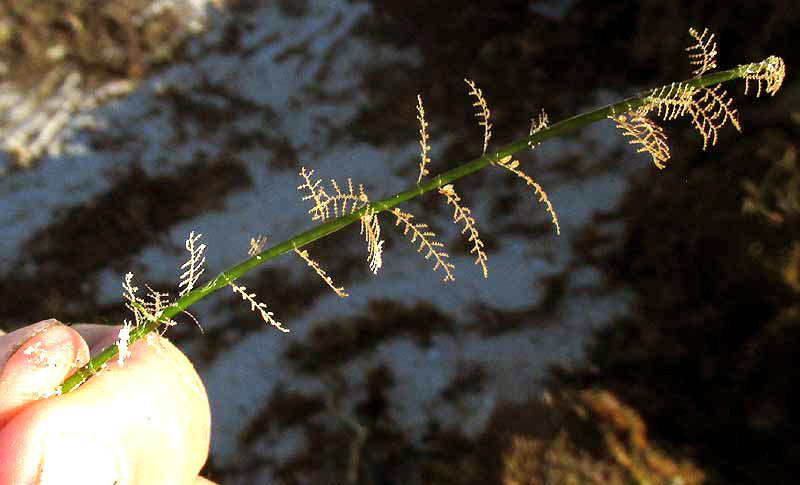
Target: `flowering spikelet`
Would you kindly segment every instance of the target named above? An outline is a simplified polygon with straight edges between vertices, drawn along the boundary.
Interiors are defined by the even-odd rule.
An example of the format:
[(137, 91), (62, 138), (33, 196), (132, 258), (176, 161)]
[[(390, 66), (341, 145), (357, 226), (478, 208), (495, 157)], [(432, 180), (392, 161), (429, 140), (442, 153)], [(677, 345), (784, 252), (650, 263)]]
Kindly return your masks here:
[(127, 300), (126, 307), (134, 314), (134, 323), (137, 326), (157, 318), (157, 317), (148, 311), (148, 305), (146, 301), (137, 295), (139, 288), (133, 285), (133, 273), (127, 272), (123, 284), (123, 297)]
[[(533, 134), (545, 129), (549, 126), (549, 121), (548, 116), (543, 108), (537, 118), (531, 118), (531, 125), (529, 135), (533, 135)], [(532, 149), (536, 147), (530, 142), (528, 142), (528, 146)]]
[(740, 132), (741, 127), (738, 121), (736, 109), (732, 105), (732, 99), (726, 96), (726, 91), (721, 90), (721, 84), (711, 88), (696, 88), (684, 83), (673, 83), (673, 84), (654, 90), (646, 100), (647, 102), (640, 110), (641, 115), (645, 116), (650, 110), (655, 109), (664, 120), (670, 120), (687, 114), (691, 116), (693, 125), (703, 137), (704, 142), (703, 149), (705, 150), (709, 143), (713, 146), (717, 143), (719, 129), (729, 122)]
[(726, 98), (726, 91), (721, 90), (721, 85), (716, 85), (715, 87), (702, 89), (703, 96), (694, 102), (689, 104), (688, 111), (691, 116), (696, 129), (700, 132), (704, 139), (704, 144), (703, 149), (707, 148), (707, 143), (710, 138), (711, 145), (715, 145), (718, 137), (718, 131), (728, 120), (741, 133), (741, 127), (738, 121), (736, 109), (732, 107), (732, 98)]
[(469, 237), (468, 241), (474, 244), (469, 254), (476, 253), (476, 259), (475, 264), (480, 264), (481, 266), (484, 278), (488, 278), (487, 255), (483, 250), (484, 244), (481, 240), (477, 229), (475, 219), (472, 217), (470, 209), (460, 203), (461, 199), (456, 192), (452, 184), (447, 184), (439, 189), (439, 193), (446, 197), (448, 204), (452, 204), (454, 209), (453, 218), (453, 222), (456, 224), (463, 221), (464, 226), (461, 232), (463, 234), (469, 232)]
[(473, 106), (478, 108), (478, 111), (474, 115), (480, 119), (478, 124), (484, 128), (484, 135), (483, 154), (485, 154), (492, 135), (492, 125), (490, 122), (490, 116), (491, 114), (486, 101), (482, 93), (481, 89), (477, 88), (476, 84), (472, 81), (465, 78), (464, 81), (468, 84), (471, 89), (469, 93), (477, 99), (473, 104)]
[(255, 293), (248, 293), (245, 286), (239, 286), (232, 282), (228, 282), (234, 292), (240, 295), (242, 299), (249, 302), (251, 311), (258, 312), (263, 320), (267, 323), (275, 327), (286, 334), (290, 331), (281, 325), (281, 323), (273, 318), (274, 313), (267, 310), (266, 304), (257, 301)]
[(130, 332), (132, 325), (130, 321), (126, 320), (125, 319), (123, 327), (119, 330), (118, 339), (115, 344), (118, 349), (118, 356), (117, 361), (119, 366), (124, 366), (124, 360), (130, 357), (131, 353), (128, 347), (128, 341), (130, 338)]
[(427, 154), (430, 151), (431, 147), (427, 144), (429, 136), (427, 132), (427, 128), (428, 124), (425, 119), (425, 114), (420, 94), (416, 96), (418, 101), (417, 108), (418, 113), (417, 118), (420, 123), (420, 128), (419, 132), (420, 136), (420, 145), (421, 149), (419, 169), (419, 173), (417, 183), (421, 182), (422, 177), (429, 173), (426, 167), (431, 161)]
[(182, 288), (178, 296), (182, 296), (192, 290), (196, 282), (204, 271), (205, 258), (203, 255), (206, 245), (204, 244), (196, 245), (197, 241), (203, 234), (196, 234), (192, 230), (185, 242), (185, 247), (189, 254), (189, 259), (180, 267), (186, 271), (180, 277), (179, 288)]
[[(309, 211), (312, 216), (312, 220), (324, 221), (330, 217), (332, 206), (334, 216), (349, 214), (369, 205), (369, 199), (362, 184), (358, 186), (358, 193), (354, 190), (352, 179), (348, 179), (348, 190), (343, 193), (335, 179), (331, 179), (330, 184), (332, 195), (328, 193), (322, 185), (320, 180), (312, 180), (313, 170), (307, 171), (303, 166), (299, 175), (304, 179), (304, 183), (298, 186), (297, 190), (306, 190), (310, 193), (301, 199), (313, 201), (314, 205)], [(360, 217), (361, 233), (365, 237), (368, 253), (368, 263), (372, 272), (376, 274), (382, 265), (382, 250), (383, 242), (380, 238), (380, 228), (378, 216), (373, 210), (368, 210)]]
[(264, 235), (260, 235), (254, 238), (251, 238), (249, 247), (248, 251), (248, 255), (252, 257), (261, 252), (266, 244), (268, 238)]
[(347, 192), (342, 192), (336, 180), (330, 179), (331, 196), (322, 185), (321, 180), (312, 181), (313, 170), (306, 171), (302, 166), (300, 176), (304, 179), (304, 183), (298, 186), (297, 190), (306, 190), (310, 193), (301, 200), (312, 200), (315, 205), (307, 212), (312, 215), (312, 221), (323, 221), (331, 217), (331, 207), (334, 217), (351, 213), (367, 204), (368, 200), (363, 185), (359, 185), (358, 193), (354, 189), (352, 179), (347, 180), (348, 188)]
[(662, 128), (654, 122), (643, 115), (638, 110), (624, 115), (608, 116), (617, 123), (617, 128), (623, 129), (623, 135), (634, 138), (628, 144), (638, 144), (642, 145), (637, 151), (637, 153), (647, 152), (651, 155), (656, 166), (660, 169), (666, 168), (664, 164), (670, 157), (669, 145), (666, 142), (667, 137)]
[(645, 100), (646, 101), (641, 110), (642, 115), (647, 115), (650, 111), (655, 110), (657, 115), (666, 121), (675, 119), (686, 114), (688, 107), (692, 102), (693, 96), (699, 91), (687, 83), (677, 82), (652, 90)]
[(330, 213), (327, 201), (328, 197), (323, 187), (320, 186), (322, 182), (318, 179), (312, 182), (313, 170), (306, 171), (305, 167), (301, 167), (300, 175), (306, 182), (297, 187), (297, 190), (307, 189), (310, 193), (302, 198), (303, 201), (308, 200), (313, 200), (315, 205), (307, 212), (312, 215), (312, 220), (317, 221), (323, 221), (328, 218)]
[(512, 157), (508, 155), (497, 162), (502, 167), (510, 171), (527, 182), (526, 183), (531, 186), (539, 197), (539, 202), (543, 202), (546, 207), (546, 211), (550, 214), (558, 236), (560, 233), (560, 226), (558, 218), (543, 188), (529, 176), (519, 168), (519, 161), (515, 160), (512, 161)]
[(715, 34), (709, 34), (707, 27), (701, 35), (693, 28), (689, 28), (689, 34), (696, 40), (696, 44), (686, 48), (686, 52), (692, 52), (688, 56), (692, 65), (699, 66), (691, 73), (695, 76), (699, 76), (716, 67), (717, 44), (713, 40)]
[(429, 230), (426, 224), (412, 222), (413, 215), (396, 208), (390, 210), (396, 216), (396, 225), (403, 224), (404, 228), (403, 234), (406, 235), (411, 231), (411, 243), (420, 242), (416, 252), (421, 252), (425, 249), (425, 259), (429, 259), (433, 257), (435, 262), (433, 270), (435, 271), (441, 267), (445, 271), (444, 282), (451, 281), (456, 281), (452, 272), (454, 265), (448, 262), (449, 255), (439, 249), (445, 246), (434, 239), (436, 234)]
[(380, 239), (380, 227), (377, 213), (372, 210), (368, 210), (366, 214), (360, 218), (361, 228), (361, 234), (364, 235), (367, 246), (369, 267), (373, 274), (377, 274), (382, 265), (382, 248), (384, 241)]
[(762, 82), (766, 83), (765, 92), (773, 97), (782, 85), (785, 75), (785, 65), (782, 58), (775, 56), (771, 56), (765, 60), (759, 63), (748, 65), (744, 75), (745, 83), (745, 88), (744, 95), (748, 94), (749, 82), (756, 81), (758, 86), (756, 97), (760, 97), (762, 90)]
[[(736, 109), (732, 106), (732, 100), (719, 84), (711, 88), (703, 87), (694, 87), (687, 83), (677, 82), (651, 91), (644, 104), (639, 110), (639, 114), (643, 117), (653, 110), (664, 120), (670, 120), (687, 114), (691, 116), (693, 125), (704, 138), (703, 150), (717, 142), (719, 129), (729, 122), (739, 131), (741, 131)], [(785, 75), (785, 65), (781, 58), (772, 55), (764, 61), (739, 67), (744, 70), (745, 94), (747, 94), (750, 81), (755, 81), (758, 85), (756, 96), (760, 96), (763, 87), (762, 83), (766, 84), (765, 91), (773, 96), (781, 86)], [(701, 35), (695, 29), (690, 29), (689, 33), (697, 42), (688, 48), (690, 63), (698, 67), (692, 72), (696, 76), (700, 76), (716, 66), (716, 43), (712, 41), (714, 36), (705, 29)]]
[(318, 263), (311, 258), (307, 250), (302, 250), (294, 249), (295, 253), (305, 261), (309, 267), (311, 267), (323, 280), (336, 294), (343, 298), (348, 296), (343, 287), (336, 287), (333, 282), (330, 276), (328, 276), (324, 270), (320, 267)]

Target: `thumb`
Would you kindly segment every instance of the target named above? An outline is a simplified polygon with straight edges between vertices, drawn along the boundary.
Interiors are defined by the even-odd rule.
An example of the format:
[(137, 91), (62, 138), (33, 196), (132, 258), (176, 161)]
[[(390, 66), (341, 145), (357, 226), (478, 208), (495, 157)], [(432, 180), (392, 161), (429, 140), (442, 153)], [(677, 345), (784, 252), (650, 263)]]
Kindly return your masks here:
[[(132, 355), (121, 365), (115, 361), (109, 362), (105, 369), (73, 391), (54, 399), (43, 399), (25, 406), (0, 429), (0, 484), (29, 484), (35, 483), (125, 485), (162, 483), (195, 485), (198, 473), (207, 457), (210, 434), (210, 410), (202, 383), (188, 359), (169, 342), (155, 335), (151, 338), (139, 340), (131, 347)], [(76, 328), (98, 349), (115, 342), (120, 328), (85, 326)]]
[(89, 357), (89, 350), (85, 342), (77, 332), (51, 318), (0, 337), (0, 409), (0, 428), (26, 405), (45, 396), (55, 388), (76, 368), (87, 362)]

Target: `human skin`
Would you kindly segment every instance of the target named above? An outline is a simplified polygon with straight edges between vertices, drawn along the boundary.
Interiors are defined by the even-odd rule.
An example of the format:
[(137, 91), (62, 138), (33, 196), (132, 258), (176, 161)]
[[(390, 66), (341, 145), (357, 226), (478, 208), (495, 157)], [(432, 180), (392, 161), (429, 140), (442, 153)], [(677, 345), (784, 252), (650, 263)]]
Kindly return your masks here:
[(57, 387), (63, 379), (89, 360), (90, 355), (117, 341), (120, 326), (81, 324), (68, 327), (55, 320), (45, 320), (0, 337), (0, 484), (32, 485), (36, 484), (127, 485), (214, 485), (197, 474), (207, 459), (210, 440), (210, 408), (202, 382), (188, 359), (166, 339), (154, 335), (131, 345), (131, 355), (121, 366), (115, 359), (102, 371), (68, 394), (46, 398), (42, 396)]

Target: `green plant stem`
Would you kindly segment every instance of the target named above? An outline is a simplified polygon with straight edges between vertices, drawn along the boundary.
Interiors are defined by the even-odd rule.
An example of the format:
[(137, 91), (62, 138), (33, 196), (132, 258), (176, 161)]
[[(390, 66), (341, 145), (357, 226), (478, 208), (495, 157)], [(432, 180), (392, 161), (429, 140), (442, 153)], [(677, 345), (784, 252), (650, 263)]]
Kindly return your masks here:
[[(524, 150), (543, 141), (584, 127), (598, 121), (633, 110), (647, 103), (647, 97), (656, 90), (651, 90), (644, 93), (598, 109), (563, 120), (524, 138), (431, 178), (426, 181), (385, 199), (373, 202), (349, 214), (338, 217), (299, 234), (281, 243), (271, 247), (224, 271), (212, 279), (186, 294), (170, 306), (164, 309), (159, 318), (131, 329), (128, 345), (132, 344), (171, 319), (197, 301), (233, 282), (242, 275), (270, 260), (287, 252), (297, 249), (337, 231), (359, 220), (368, 211), (380, 212), (389, 210), (401, 203), (473, 173), (503, 158)], [(70, 392), (102, 368), (118, 354), (118, 346), (112, 345), (103, 350), (61, 384), (60, 389), (62, 393)], [(772, 57), (764, 61), (740, 66), (730, 70), (717, 72), (681, 82), (696, 88), (706, 87), (743, 77), (745, 73), (771, 62)]]

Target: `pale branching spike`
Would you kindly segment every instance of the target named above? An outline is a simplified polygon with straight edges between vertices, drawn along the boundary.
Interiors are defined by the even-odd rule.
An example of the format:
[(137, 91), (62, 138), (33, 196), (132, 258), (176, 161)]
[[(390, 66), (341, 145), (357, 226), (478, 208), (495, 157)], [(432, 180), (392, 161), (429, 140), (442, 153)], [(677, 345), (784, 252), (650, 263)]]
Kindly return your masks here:
[(124, 361), (132, 355), (128, 346), (128, 341), (130, 338), (130, 332), (132, 328), (132, 323), (125, 319), (123, 326), (118, 333), (118, 338), (115, 344), (118, 350), (118, 355), (117, 362), (120, 367), (124, 366)]
[(421, 98), (419, 94), (417, 96), (418, 101), (417, 108), (418, 113), (417, 118), (420, 123), (420, 128), (419, 132), (420, 136), (420, 142), (421, 151), (420, 156), (419, 173), (417, 183), (419, 184), (424, 176), (429, 173), (427, 166), (431, 161), (428, 154), (431, 148), (428, 144), (429, 136), (427, 132), (428, 123), (425, 119), (425, 114)]
[(255, 293), (248, 293), (245, 286), (239, 286), (232, 282), (229, 283), (233, 291), (241, 296), (243, 300), (249, 301), (251, 311), (258, 312), (263, 321), (275, 327), (286, 334), (290, 331), (281, 325), (281, 323), (273, 318), (274, 313), (267, 311), (266, 304), (257, 302)]
[(127, 272), (123, 282), (123, 296), (126, 301), (126, 307), (133, 313), (136, 326), (153, 319), (153, 316), (147, 312), (148, 303), (136, 294), (140, 288), (133, 286), (133, 273)]
[(189, 258), (181, 267), (184, 272), (180, 277), (179, 289), (180, 288), (179, 296), (182, 296), (192, 290), (195, 284), (205, 269), (204, 267), (205, 259), (203, 255), (206, 245), (204, 244), (196, 245), (197, 241), (203, 234), (196, 234), (192, 230), (185, 242), (185, 247), (189, 254)]
[[(530, 130), (529, 135), (532, 135), (542, 130), (547, 128), (549, 125), (549, 121), (548, 116), (543, 108), (539, 114), (538, 118), (531, 118), (531, 126)], [(532, 149), (539, 145), (537, 144), (535, 145), (530, 142), (528, 142), (529, 147)]]
[(368, 251), (368, 261), (371, 272), (376, 275), (382, 264), (382, 249), (384, 241), (380, 239), (380, 229), (378, 214), (370, 210), (360, 219), (361, 225), (361, 234), (364, 235)]
[(302, 250), (294, 249), (295, 253), (305, 261), (309, 267), (311, 267), (323, 280), (337, 295), (343, 298), (349, 295), (344, 291), (344, 287), (336, 287), (333, 282), (330, 276), (327, 275), (325, 271), (321, 268), (317, 262), (310, 257), (307, 250)]
[(756, 97), (760, 97), (762, 90), (762, 82), (766, 83), (765, 91), (773, 97), (781, 87), (785, 77), (785, 65), (782, 58), (775, 56), (771, 56), (762, 62), (748, 65), (743, 76), (745, 80), (745, 88), (744, 95), (748, 94), (749, 84), (751, 80), (757, 82), (757, 90)]
[(448, 262), (449, 255), (438, 249), (444, 247), (442, 243), (434, 240), (435, 234), (431, 231), (427, 229), (427, 224), (416, 224), (412, 222), (413, 215), (397, 208), (390, 210), (396, 216), (396, 225), (404, 224), (403, 234), (407, 236), (411, 231), (411, 243), (413, 244), (419, 241), (417, 252), (421, 252), (426, 248), (426, 252), (424, 256), (426, 260), (433, 257), (435, 262), (433, 270), (435, 271), (441, 267), (445, 273), (442, 282), (455, 281), (453, 273), (454, 265)]
[(718, 136), (718, 131), (726, 122), (730, 122), (737, 130), (741, 131), (736, 109), (732, 105), (732, 99), (727, 97), (725, 91), (720, 91), (721, 85), (717, 85), (712, 88), (695, 88), (683, 83), (675, 83), (653, 90), (646, 99), (646, 104), (638, 110), (642, 117), (655, 108), (658, 115), (665, 120), (670, 120), (688, 114), (692, 117), (693, 124), (703, 137), (704, 141), (703, 150), (710, 144), (715, 146)]
[(716, 68), (717, 43), (713, 41), (715, 34), (709, 34), (708, 29), (704, 29), (703, 33), (699, 34), (694, 28), (689, 28), (689, 35), (695, 39), (696, 43), (686, 49), (690, 54), (688, 55), (691, 65), (697, 67), (692, 74), (699, 77), (710, 70)]
[(130, 302), (138, 301), (140, 299), (136, 296), (136, 292), (138, 292), (138, 287), (133, 286), (132, 281), (134, 276), (132, 272), (127, 272), (123, 284), (123, 288), (125, 291), (123, 294), (124, 298)]
[[(357, 210), (363, 208), (369, 204), (369, 199), (362, 184), (358, 184), (358, 192), (355, 191), (352, 179), (347, 178), (347, 189), (344, 193), (335, 178), (330, 180), (331, 193), (335, 195), (329, 195), (323, 188), (319, 187), (320, 181), (313, 182), (311, 178), (313, 171), (307, 171), (303, 168), (300, 173), (305, 181), (297, 189), (307, 189), (312, 193), (302, 199), (305, 200), (313, 199), (315, 206), (308, 212), (312, 214), (312, 220), (324, 220), (330, 217), (331, 205), (335, 217), (342, 215), (351, 214)], [(382, 252), (383, 242), (380, 238), (380, 227), (378, 218), (374, 211), (368, 211), (361, 216), (361, 232), (364, 236), (367, 244), (369, 265), (372, 272), (376, 274), (382, 265)]]
[(331, 199), (321, 186), (320, 188), (321, 180), (312, 181), (313, 170), (306, 171), (305, 167), (301, 167), (301, 171), (299, 175), (303, 178), (305, 182), (297, 187), (298, 190), (308, 190), (309, 194), (303, 197), (302, 200), (313, 200), (314, 206), (308, 211), (312, 216), (312, 220), (317, 221), (323, 221), (330, 217), (330, 213), (329, 204)]
[(632, 137), (628, 144), (638, 144), (642, 145), (637, 151), (637, 153), (647, 152), (651, 155), (656, 166), (660, 169), (665, 168), (665, 162), (669, 160), (670, 156), (669, 146), (666, 141), (667, 137), (662, 128), (654, 122), (641, 114), (638, 110), (628, 115), (609, 116), (609, 118), (616, 122), (616, 127), (624, 131), (622, 135)]
[[(353, 188), (352, 178), (348, 178), (348, 194), (353, 197), (349, 200), (351, 200), (351, 207), (350, 212), (354, 211), (356, 207), (355, 206), (356, 202), (360, 201), (360, 196), (355, 195)], [(343, 212), (344, 212), (346, 208), (346, 203), (343, 207)]]
[(488, 278), (487, 255), (483, 250), (484, 244), (481, 240), (476, 225), (476, 220), (472, 217), (470, 209), (460, 203), (461, 199), (456, 192), (452, 184), (448, 184), (439, 188), (439, 193), (447, 198), (447, 204), (452, 204), (454, 208), (453, 221), (457, 226), (461, 221), (464, 225), (461, 234), (469, 232), (469, 237), (468, 242), (472, 242), (473, 244), (470, 254), (476, 253), (476, 259), (475, 264), (480, 264), (481, 266), (484, 278)]
[[(148, 296), (149, 300), (142, 303), (147, 312), (147, 318), (152, 321), (161, 318), (164, 309), (170, 305), (169, 294), (156, 291), (148, 285), (145, 285), (148, 291)], [(177, 324), (173, 319), (161, 322), (167, 326), (173, 326)]]
[(484, 128), (484, 137), (483, 154), (485, 154), (492, 135), (492, 125), (490, 122), (490, 118), (491, 114), (486, 101), (482, 93), (481, 89), (477, 88), (476, 84), (472, 81), (465, 78), (464, 81), (469, 85), (470, 89), (469, 95), (475, 96), (476, 100), (473, 104), (473, 106), (478, 108), (478, 111), (474, 115), (480, 119), (478, 124)]
[(666, 121), (675, 119), (681, 116), (685, 115), (690, 105), (694, 102), (693, 97), (699, 90), (685, 83), (673, 83), (653, 90), (646, 99), (646, 104), (639, 110), (644, 116), (655, 107), (657, 115)]
[[(164, 299), (169, 295), (157, 292), (148, 287), (149, 292), (148, 295), (151, 301), (146, 301), (137, 295), (138, 287), (133, 286), (133, 273), (128, 272), (125, 276), (123, 283), (123, 296), (126, 301), (126, 306), (134, 315), (134, 322), (124, 321), (123, 328), (119, 331), (116, 343), (118, 350), (118, 364), (122, 366), (126, 358), (130, 356), (130, 352), (128, 348), (128, 344), (131, 329), (139, 326), (145, 323), (155, 321), (162, 317), (163, 309), (169, 305), (169, 301)], [(162, 322), (169, 326), (176, 324), (172, 320)]]
[(248, 250), (248, 255), (252, 257), (261, 252), (265, 246), (267, 241), (267, 235), (259, 235), (256, 237), (250, 239), (250, 246)]
[(365, 205), (369, 203), (369, 199), (365, 191), (363, 184), (359, 184), (359, 188), (358, 201), (361, 205)]
[(336, 180), (330, 179), (331, 195), (321, 186), (321, 180), (312, 181), (313, 170), (309, 171), (302, 168), (300, 174), (305, 182), (298, 186), (298, 190), (308, 190), (309, 194), (303, 197), (302, 200), (313, 200), (314, 206), (308, 211), (314, 221), (324, 221), (330, 217), (331, 207), (333, 207), (333, 212), (336, 217), (353, 212), (366, 204), (368, 200), (364, 191), (363, 186), (359, 185), (359, 193), (355, 192), (352, 179), (347, 179), (347, 191), (343, 192)]
[(716, 144), (718, 136), (718, 131), (728, 120), (739, 131), (741, 131), (741, 127), (738, 121), (736, 109), (731, 106), (732, 98), (726, 98), (726, 91), (719, 92), (721, 85), (717, 85), (713, 88), (704, 88), (700, 91), (704, 94), (699, 100), (694, 101), (688, 106), (687, 111), (691, 115), (695, 128), (700, 132), (704, 140), (703, 150), (707, 149), (709, 139), (712, 146)]
[(331, 186), (334, 190), (336, 195), (329, 197), (327, 203), (333, 205), (335, 217), (353, 212), (365, 203), (366, 195), (363, 191), (363, 187), (360, 186), (361, 193), (357, 194), (354, 192), (352, 180), (348, 178), (348, 192), (342, 192), (335, 180), (331, 179)]
[[(334, 216), (337, 217), (339, 216), (338, 204), (334, 201), (341, 200), (346, 195), (341, 192), (339, 187), (335, 179), (331, 179), (330, 182), (331, 186), (337, 194), (333, 196), (334, 202), (333, 206), (334, 208)], [(346, 213), (347, 198), (342, 201), (343, 208), (342, 209), (343, 213)]]
[(512, 161), (512, 156), (509, 155), (501, 159), (498, 164), (516, 175), (526, 181), (527, 184), (531, 186), (539, 197), (538, 201), (545, 204), (546, 210), (551, 217), (554, 226), (558, 235), (560, 235), (560, 226), (558, 218), (546, 193), (542, 187), (524, 172), (518, 168), (520, 163), (516, 160)]

